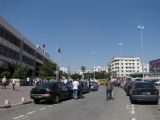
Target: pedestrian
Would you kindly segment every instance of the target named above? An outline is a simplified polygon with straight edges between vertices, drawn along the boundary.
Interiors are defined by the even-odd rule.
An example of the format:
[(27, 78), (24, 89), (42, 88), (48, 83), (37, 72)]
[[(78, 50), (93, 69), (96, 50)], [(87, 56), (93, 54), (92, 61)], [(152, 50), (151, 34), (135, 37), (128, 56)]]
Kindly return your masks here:
[(83, 98), (83, 82), (79, 80), (78, 92), (78, 96), (79, 100), (81, 98)]
[(13, 90), (15, 90), (16, 80), (14, 79), (12, 79), (11, 82)]
[(6, 89), (6, 84), (7, 82), (6, 77), (5, 75), (2, 79), (2, 89)]
[(31, 85), (30, 84), (30, 78), (28, 76), (27, 81), (27, 86)]
[(73, 99), (75, 99), (75, 101), (78, 97), (78, 90), (79, 82), (76, 80), (74, 80), (72, 84), (73, 88)]
[(113, 98), (113, 95), (112, 97), (113, 94), (112, 95), (113, 90), (113, 85), (111, 81), (111, 79), (109, 79), (106, 83), (106, 99), (108, 100)]

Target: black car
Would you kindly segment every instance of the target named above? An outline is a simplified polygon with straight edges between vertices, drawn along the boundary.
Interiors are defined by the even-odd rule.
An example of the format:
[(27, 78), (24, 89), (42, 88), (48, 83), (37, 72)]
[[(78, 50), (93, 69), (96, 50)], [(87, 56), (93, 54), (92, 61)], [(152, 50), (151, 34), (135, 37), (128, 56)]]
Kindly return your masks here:
[(159, 93), (158, 88), (157, 90), (154, 84), (155, 83), (150, 82), (140, 81), (136, 81), (138, 82), (134, 82), (134, 84), (133, 84), (131, 89), (130, 90), (129, 96), (131, 103), (134, 103), (138, 101), (139, 102), (143, 101), (144, 102), (155, 102), (153, 103), (158, 104), (159, 98)]
[(95, 82), (93, 81), (91, 82), (90, 83), (90, 90), (93, 91), (98, 91), (99, 86), (98, 83), (99, 82)]
[(56, 103), (60, 102), (60, 100), (65, 99), (66, 99), (70, 98), (72, 93), (71, 93), (70, 89), (69, 91), (68, 89), (64, 83), (60, 82), (45, 82), (47, 83), (42, 83), (37, 86), (30, 91), (30, 96), (32, 100), (33, 98), (34, 103), (38, 103), (42, 100), (50, 101)]

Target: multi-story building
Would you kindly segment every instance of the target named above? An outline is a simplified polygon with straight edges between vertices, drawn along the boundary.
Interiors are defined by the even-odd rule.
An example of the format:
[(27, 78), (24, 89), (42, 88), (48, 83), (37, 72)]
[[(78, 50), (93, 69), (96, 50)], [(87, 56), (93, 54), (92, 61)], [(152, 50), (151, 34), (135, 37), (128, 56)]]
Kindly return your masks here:
[(160, 59), (155, 59), (157, 60), (153, 60), (149, 62), (149, 68), (150, 76), (155, 77), (160, 76)]
[(119, 57), (115, 58), (111, 59), (111, 60), (108, 64), (108, 71), (112, 73), (112, 77), (126, 77), (133, 73), (137, 73), (142, 72), (142, 68), (141, 64), (140, 59), (139, 57)]
[(44, 52), (44, 51), (40, 46), (36, 46), (32, 44), (29, 40), (17, 31), (5, 20), (1, 17), (0, 18), (0, 71), (8, 70), (9, 64), (13, 63), (20, 62), (25, 65), (29, 69), (30, 73), (30, 75), (35, 75), (35, 72), (38, 66), (45, 63), (52, 62), (52, 61), (49, 56), (48, 53)]

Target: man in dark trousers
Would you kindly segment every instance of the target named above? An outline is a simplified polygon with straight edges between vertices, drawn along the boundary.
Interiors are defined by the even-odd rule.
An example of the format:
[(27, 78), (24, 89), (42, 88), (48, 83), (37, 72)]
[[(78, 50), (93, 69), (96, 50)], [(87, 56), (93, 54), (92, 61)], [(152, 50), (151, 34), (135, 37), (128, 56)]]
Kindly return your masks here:
[(109, 79), (106, 83), (106, 96), (107, 98), (106, 99), (108, 100), (113, 98), (112, 93), (113, 89), (113, 85), (111, 81), (111, 79)]

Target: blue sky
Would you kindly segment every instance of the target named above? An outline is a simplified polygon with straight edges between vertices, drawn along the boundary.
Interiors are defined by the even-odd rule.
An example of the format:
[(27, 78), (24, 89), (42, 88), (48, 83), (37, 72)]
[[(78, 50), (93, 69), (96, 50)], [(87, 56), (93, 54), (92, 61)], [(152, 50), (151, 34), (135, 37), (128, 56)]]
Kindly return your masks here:
[[(67, 68), (69, 66), (71, 70), (79, 69), (82, 65), (90, 69), (93, 65), (93, 61), (95, 61), (95, 65), (99, 65), (103, 66), (107, 64), (107, 61), (112, 58), (120, 55), (120, 47), (117, 45), (120, 41), (124, 44), (121, 48), (121, 56), (133, 56), (137, 57), (141, 56), (140, 31), (136, 30), (138, 25), (144, 25), (143, 38), (144, 43), (143, 56), (143, 61), (147, 62), (153, 59), (160, 58), (160, 6), (160, 0), (0, 0), (0, 15), (6, 19), (10, 24), (26, 37), (34, 44), (46, 45), (46, 49), (50, 55), (53, 61), (58, 61), (59, 65)], [(57, 55), (56, 50), (59, 46), (63, 52), (59, 55)], [(95, 51), (95, 55), (91, 54)]]

